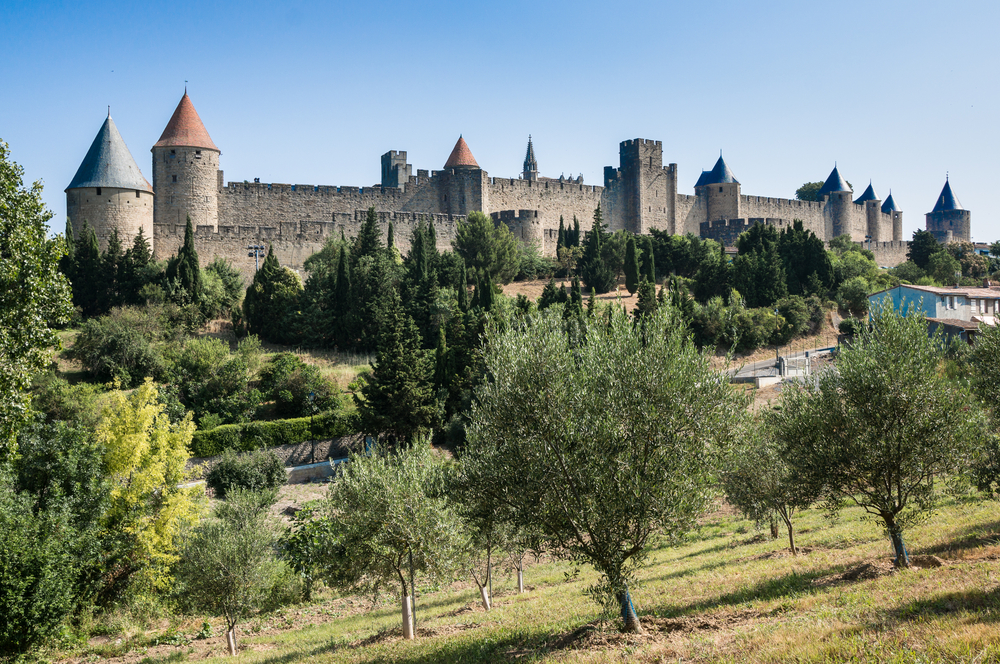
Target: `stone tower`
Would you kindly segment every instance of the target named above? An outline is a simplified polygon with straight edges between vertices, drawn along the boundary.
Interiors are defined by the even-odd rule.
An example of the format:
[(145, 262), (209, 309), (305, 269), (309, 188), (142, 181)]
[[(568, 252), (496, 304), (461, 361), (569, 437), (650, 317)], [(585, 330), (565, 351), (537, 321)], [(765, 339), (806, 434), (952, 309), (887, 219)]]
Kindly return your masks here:
[(971, 241), (971, 212), (962, 208), (961, 204), (954, 195), (950, 186), (949, 179), (946, 175), (946, 182), (932, 212), (926, 214), (926, 230), (934, 234), (935, 238), (941, 243), (945, 243), (953, 241)]
[(184, 94), (158, 141), (152, 146), (153, 164), (153, 186), (157, 194), (154, 210), (154, 224), (185, 224), (189, 215), (194, 226), (210, 226), (216, 230), (218, 226), (218, 202), (220, 183), (219, 158), (221, 153), (210, 137), (185, 90)]
[(828, 199), (827, 209), (828, 213), (826, 221), (828, 238), (833, 238), (845, 234), (852, 235), (853, 241), (862, 241), (864, 237), (854, 237), (851, 224), (852, 198), (853, 193), (848, 183), (842, 178), (836, 165), (819, 191), (818, 200)]
[(711, 171), (703, 171), (695, 187), (696, 195), (705, 197), (707, 212), (707, 217), (709, 221), (740, 218), (740, 183), (736, 179), (720, 152), (720, 157)]
[(537, 181), (539, 173), (538, 166), (533, 147), (531, 136), (529, 134), (525, 160), (524, 159), (522, 179), (532, 181)]
[(444, 170), (436, 173), (440, 175), (442, 184), (438, 189), (440, 213), (456, 215), (466, 215), (472, 211), (483, 211), (489, 209), (487, 178), (486, 172), (480, 168), (463, 137), (460, 136), (444, 166)]
[(674, 232), (674, 207), (677, 189), (676, 184), (677, 173), (675, 163), (664, 168), (662, 158), (662, 142), (644, 139), (625, 140), (620, 143), (620, 168), (605, 167), (604, 177), (607, 194), (601, 204), (605, 207), (605, 220), (614, 228), (623, 228), (637, 234), (647, 233), (654, 228)]
[(879, 242), (891, 240), (889, 237), (883, 237), (881, 225), (881, 200), (876, 193), (871, 182), (859, 198), (854, 200), (854, 204), (863, 206), (865, 214), (865, 232), (866, 238), (873, 242)]
[(71, 221), (75, 235), (79, 238), (85, 221), (94, 229), (102, 251), (106, 249), (111, 232), (116, 228), (123, 246), (127, 248), (141, 228), (149, 243), (153, 237), (154, 201), (153, 189), (141, 173), (109, 113), (73, 179), (65, 191), (67, 198), (67, 217)]
[(895, 202), (890, 189), (890, 193), (886, 201), (882, 204), (881, 211), (884, 214), (890, 214), (892, 219), (892, 241), (902, 241), (902, 212)]

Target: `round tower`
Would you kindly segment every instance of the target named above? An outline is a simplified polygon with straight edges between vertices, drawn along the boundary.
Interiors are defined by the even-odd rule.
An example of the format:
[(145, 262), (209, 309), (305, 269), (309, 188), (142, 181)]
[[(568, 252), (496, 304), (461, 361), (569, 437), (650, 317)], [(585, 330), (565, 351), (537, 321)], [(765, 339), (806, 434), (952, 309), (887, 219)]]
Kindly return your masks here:
[(106, 250), (112, 231), (117, 230), (122, 245), (127, 248), (141, 229), (148, 241), (152, 242), (153, 232), (154, 198), (153, 189), (141, 173), (109, 113), (73, 179), (65, 191), (67, 198), (67, 217), (71, 222), (75, 236), (80, 237), (85, 221), (95, 231), (101, 250)]
[(720, 156), (712, 171), (704, 171), (696, 184), (696, 195), (706, 196), (707, 221), (740, 218), (740, 184), (724, 160), (720, 152)]
[(210, 137), (186, 91), (158, 141), (152, 146), (153, 164), (153, 188), (157, 193), (154, 211), (154, 224), (184, 225), (189, 215), (194, 226), (210, 226), (216, 230), (218, 226), (219, 158), (221, 153)]
[(827, 200), (825, 209), (826, 223), (829, 237), (833, 238), (845, 234), (851, 235), (856, 242), (864, 239), (854, 237), (852, 231), (851, 214), (853, 210), (852, 191), (848, 183), (842, 178), (836, 165), (833, 170), (819, 191), (818, 198), (821, 202), (826, 196)]
[(952, 191), (949, 178), (946, 176), (946, 182), (936, 202), (933, 211), (926, 214), (926, 230), (932, 233), (941, 244), (953, 241), (971, 241), (971, 212), (963, 208), (961, 204)]

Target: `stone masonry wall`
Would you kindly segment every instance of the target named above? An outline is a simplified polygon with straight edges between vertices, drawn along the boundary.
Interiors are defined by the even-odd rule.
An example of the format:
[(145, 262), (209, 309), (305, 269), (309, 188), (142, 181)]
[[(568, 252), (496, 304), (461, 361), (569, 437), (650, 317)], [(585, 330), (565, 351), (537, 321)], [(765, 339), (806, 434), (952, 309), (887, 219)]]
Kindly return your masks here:
[(153, 238), (153, 217), (154, 195), (146, 191), (103, 187), (99, 196), (96, 188), (80, 188), (67, 191), (67, 216), (72, 224), (75, 237), (80, 238), (85, 220), (95, 232), (101, 251), (105, 251), (113, 229), (117, 229), (123, 249), (128, 249), (141, 227), (148, 242)]

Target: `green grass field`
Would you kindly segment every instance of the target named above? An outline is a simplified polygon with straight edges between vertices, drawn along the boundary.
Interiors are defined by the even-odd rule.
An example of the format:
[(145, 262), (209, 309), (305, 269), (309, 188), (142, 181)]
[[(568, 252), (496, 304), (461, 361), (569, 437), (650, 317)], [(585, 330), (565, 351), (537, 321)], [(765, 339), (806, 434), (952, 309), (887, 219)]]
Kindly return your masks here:
[[(417, 640), (403, 641), (396, 598), (387, 596), (373, 608), (371, 598), (322, 596), (314, 604), (288, 608), (253, 619), (241, 628), (241, 661), (277, 664), (301, 662), (666, 662), (1000, 662), (1000, 510), (996, 501), (947, 499), (940, 510), (911, 533), (907, 541), (912, 555), (937, 556), (945, 565), (892, 573), (890, 546), (875, 524), (862, 520), (858, 509), (846, 509), (834, 522), (815, 509), (796, 518), (803, 555), (787, 556), (784, 536), (774, 541), (725, 508), (705, 518), (700, 528), (675, 546), (663, 545), (654, 551), (633, 595), (645, 629), (642, 635), (620, 635), (615, 618), (606, 614), (582, 592), (594, 579), (593, 571), (557, 561), (541, 561), (525, 571), (526, 594), (518, 595), (510, 576), (495, 582), (495, 607), (488, 614), (479, 607), (476, 587), (462, 581), (445, 588), (422, 588), (417, 601)], [(101, 656), (124, 662), (156, 662), (212, 659), (227, 660), (220, 619), (210, 618), (216, 637), (191, 640), (205, 618), (191, 615), (115, 645), (113, 633), (72, 656), (78, 662)], [(865, 563), (870, 564), (856, 580), (840, 578)], [(163, 645), (164, 639), (182, 645)]]

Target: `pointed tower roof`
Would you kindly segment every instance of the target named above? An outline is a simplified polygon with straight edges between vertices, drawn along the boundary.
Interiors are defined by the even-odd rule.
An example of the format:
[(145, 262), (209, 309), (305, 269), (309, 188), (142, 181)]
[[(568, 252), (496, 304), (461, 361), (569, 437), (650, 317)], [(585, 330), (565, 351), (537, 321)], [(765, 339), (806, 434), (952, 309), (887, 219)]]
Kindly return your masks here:
[(201, 148), (221, 152), (211, 139), (189, 97), (186, 90), (169, 121), (160, 138), (152, 147), (190, 147)]
[(861, 204), (867, 201), (872, 200), (878, 200), (878, 197), (873, 188), (870, 180), (870, 183), (866, 189), (860, 197), (853, 202), (857, 204)]
[(703, 170), (696, 183), (695, 188), (708, 184), (712, 173), (712, 171)]
[(444, 166), (444, 168), (480, 168), (464, 139), (461, 135), (456, 143), (454, 148)]
[(900, 211), (894, 200), (890, 189), (890, 194), (881, 207), (881, 212), (884, 213), (898, 212)]
[(849, 192), (853, 191), (846, 181), (842, 178), (836, 165), (819, 191), (819, 198), (832, 192)]
[(140, 190), (153, 193), (151, 185), (144, 177), (129, 151), (109, 113), (106, 119), (67, 189), (98, 187), (107, 187)]
[(949, 179), (946, 176), (946, 182), (932, 212), (936, 212), (954, 210), (963, 210), (961, 204), (954, 195), (951, 188)]
[(537, 171), (538, 169), (532, 142), (531, 136), (529, 136), (523, 171)]
[(699, 177), (698, 181), (702, 184), (739, 184), (740, 182), (729, 168), (729, 164), (726, 164), (726, 160), (722, 158), (722, 154), (720, 151), (719, 156), (719, 161), (715, 162), (715, 166), (710, 172), (703, 183)]

